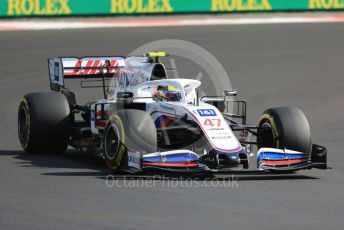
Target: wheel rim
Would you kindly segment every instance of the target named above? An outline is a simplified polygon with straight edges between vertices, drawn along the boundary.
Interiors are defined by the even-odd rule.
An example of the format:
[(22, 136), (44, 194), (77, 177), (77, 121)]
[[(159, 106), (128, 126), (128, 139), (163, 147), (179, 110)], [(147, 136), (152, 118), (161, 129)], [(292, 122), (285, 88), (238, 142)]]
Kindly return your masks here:
[(273, 148), (276, 147), (275, 140), (275, 136), (272, 127), (268, 121), (264, 121), (260, 126), (261, 127), (265, 128), (264, 129), (260, 131), (259, 140), (258, 139), (259, 147), (260, 148), (265, 147), (269, 147)]
[(111, 161), (115, 159), (118, 154), (119, 151), (121, 146), (121, 141), (116, 134), (117, 133), (119, 133), (118, 127), (114, 125), (113, 125), (107, 129), (105, 140), (105, 155), (106, 159)]
[(23, 107), (19, 110), (18, 123), (18, 130), (19, 138), (21, 142), (25, 142), (28, 133), (29, 127), (28, 117), (27, 110)]

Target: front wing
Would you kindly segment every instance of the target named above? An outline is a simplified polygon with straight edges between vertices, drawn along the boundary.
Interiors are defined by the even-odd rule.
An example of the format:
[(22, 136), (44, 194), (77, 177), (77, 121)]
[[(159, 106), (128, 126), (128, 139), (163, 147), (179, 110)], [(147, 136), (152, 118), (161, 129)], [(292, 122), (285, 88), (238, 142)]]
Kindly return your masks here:
[(207, 173), (220, 174), (243, 173), (258, 173), (281, 172), (287, 173), (300, 170), (316, 168), (321, 169), (327, 169), (327, 148), (317, 145), (313, 145), (311, 154), (302, 153), (289, 150), (284, 150), (269, 148), (261, 149), (257, 155), (257, 168), (252, 169), (226, 168), (210, 168), (206, 165), (205, 165), (197, 154), (189, 150), (175, 150), (162, 152), (158, 152), (146, 154), (135, 152), (136, 153), (128, 152), (128, 167), (123, 170), (131, 173), (161, 171), (175, 173)]

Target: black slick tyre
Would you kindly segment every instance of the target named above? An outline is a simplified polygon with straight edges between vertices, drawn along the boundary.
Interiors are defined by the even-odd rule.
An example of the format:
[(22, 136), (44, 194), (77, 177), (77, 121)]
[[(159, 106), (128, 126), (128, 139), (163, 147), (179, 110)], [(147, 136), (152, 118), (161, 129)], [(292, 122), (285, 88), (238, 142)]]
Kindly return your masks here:
[(261, 117), (258, 126), (260, 127), (258, 133), (257, 137), (258, 149), (264, 147), (268, 147), (282, 149), (288, 149), (305, 153), (310, 153), (312, 145), (311, 141), (311, 137), (309, 124), (306, 117), (303, 112), (299, 109), (294, 107), (277, 107), (275, 108), (271, 108), (265, 111)]
[(19, 103), (18, 114), (18, 132), (19, 140), (24, 151), (30, 153), (60, 153), (65, 151), (68, 145), (68, 141), (71, 121), (69, 116), (70, 114), (70, 109), (66, 97), (60, 93), (52, 92), (39, 92), (35, 93), (31, 93), (24, 96)]

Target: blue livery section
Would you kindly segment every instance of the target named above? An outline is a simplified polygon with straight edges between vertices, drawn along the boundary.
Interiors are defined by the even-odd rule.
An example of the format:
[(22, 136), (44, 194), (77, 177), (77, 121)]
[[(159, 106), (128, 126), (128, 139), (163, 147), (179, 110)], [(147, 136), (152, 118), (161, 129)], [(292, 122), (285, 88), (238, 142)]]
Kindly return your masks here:
[(257, 160), (258, 161), (265, 159), (276, 160), (294, 159), (299, 159), (308, 158), (308, 154), (295, 154), (279, 153), (267, 152), (263, 152), (258, 155)]
[(162, 162), (167, 163), (186, 162), (196, 161), (199, 160), (197, 156), (193, 154), (187, 153), (177, 153), (179, 154), (174, 154), (162, 156), (156, 156), (148, 157), (144, 157), (144, 162), (153, 162), (157, 163)]
[(258, 168), (262, 169), (285, 170), (295, 170), (300, 168), (301, 167), (308, 167), (311, 163), (309, 154), (302, 153), (289, 150), (285, 150), (275, 149), (276, 153), (273, 149), (266, 148), (268, 149), (262, 149), (258, 152), (257, 159), (257, 164)]

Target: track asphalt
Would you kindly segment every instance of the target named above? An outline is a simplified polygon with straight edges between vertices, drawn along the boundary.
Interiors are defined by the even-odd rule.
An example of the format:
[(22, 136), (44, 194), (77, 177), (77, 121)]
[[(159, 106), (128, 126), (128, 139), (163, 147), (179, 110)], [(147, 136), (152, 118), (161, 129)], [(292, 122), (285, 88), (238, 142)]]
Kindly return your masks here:
[[(318, 24), (242, 25), (148, 28), (127, 28), (0, 32), (0, 187), (0, 229), (187, 229), (342, 229), (344, 209), (344, 124), (343, 120), (344, 108), (344, 23), (320, 23)], [(29, 92), (48, 90), (47, 57), (59, 56), (106, 55), (126, 55), (139, 46), (151, 41), (166, 38), (187, 40), (205, 48), (218, 58), (230, 75), (232, 86), (240, 90), (239, 97), (248, 100), (249, 123), (256, 123), (261, 113), (267, 108), (280, 105), (290, 105), (299, 107), (305, 112), (311, 125), (313, 142), (328, 147), (328, 164), (334, 169), (303, 171), (289, 175), (254, 176), (238, 175), (230, 187), (226, 187), (228, 176), (219, 176), (219, 183), (214, 185), (200, 181), (204, 186), (180, 186), (167, 186), (164, 180), (153, 180), (154, 186), (146, 187), (142, 186), (130, 187), (117, 186), (106, 187), (106, 178), (108, 174), (102, 161), (94, 157), (71, 151), (61, 155), (29, 155), (22, 152), (17, 136), (17, 108), (20, 97)], [(188, 71), (185, 62), (177, 62), (179, 67)], [(115, 181), (121, 185), (129, 181), (120, 178)]]

